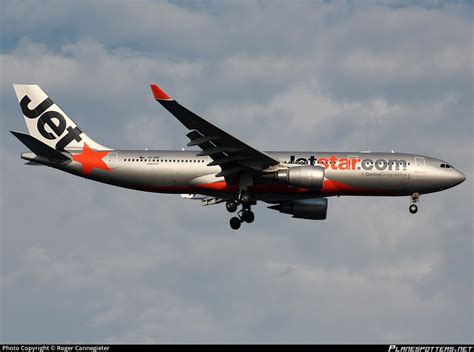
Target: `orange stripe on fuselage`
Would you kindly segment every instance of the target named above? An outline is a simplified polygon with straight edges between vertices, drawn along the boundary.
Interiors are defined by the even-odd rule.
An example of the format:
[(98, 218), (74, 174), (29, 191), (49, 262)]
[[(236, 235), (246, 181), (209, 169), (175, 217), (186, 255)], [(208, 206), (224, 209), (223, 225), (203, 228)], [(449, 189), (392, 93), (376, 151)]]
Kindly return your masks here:
[(323, 185), (322, 192), (327, 193), (335, 193), (343, 191), (350, 192), (348, 191), (353, 191), (357, 190), (355, 188), (344, 183), (332, 180), (327, 179), (323, 181)]
[[(320, 193), (322, 195), (332, 196), (337, 195), (376, 195), (393, 194), (393, 190), (375, 189), (357, 188), (338, 181), (325, 179), (323, 183), (323, 188), (320, 190), (312, 190), (304, 188), (299, 188), (281, 184), (257, 184), (247, 189), (251, 193), (256, 193), (263, 194), (267, 193), (272, 194), (302, 194), (308, 192)], [(221, 182), (217, 182), (206, 184), (201, 184), (195, 187), (197, 192), (199, 189), (206, 190), (210, 190), (234, 193), (238, 191), (238, 185), (228, 185), (223, 181)]]
[[(304, 193), (310, 191), (309, 189), (303, 188), (294, 187), (282, 184), (257, 184), (248, 188), (249, 193)], [(228, 192), (238, 192), (238, 185), (229, 185), (224, 181), (220, 181), (222, 182), (217, 182), (205, 184), (200, 184), (196, 186), (197, 189), (210, 190)], [(350, 186), (340, 182), (335, 181), (325, 180), (323, 186), (322, 193), (335, 193), (343, 191), (351, 191), (356, 190)]]
[[(300, 188), (279, 184), (256, 184), (248, 189), (249, 193), (264, 194), (303, 194), (307, 192), (314, 192), (316, 196), (320, 195), (325, 196), (348, 195), (389, 195), (395, 193), (394, 190), (374, 189), (366, 189), (356, 188), (341, 182), (327, 179), (323, 183), (323, 188), (320, 190), (311, 190), (304, 188)], [(159, 186), (161, 185), (152, 186), (136, 187), (135, 189), (152, 192), (171, 193), (199, 193), (199, 191), (216, 191), (230, 193), (237, 193), (239, 190), (237, 184), (229, 185), (224, 181), (202, 184), (194, 186)]]
[(195, 187), (195, 188), (200, 189), (217, 191), (230, 192), (236, 192), (238, 189), (238, 185), (227, 185), (226, 181), (222, 181), (220, 182), (216, 182), (204, 184), (200, 184), (196, 186)]

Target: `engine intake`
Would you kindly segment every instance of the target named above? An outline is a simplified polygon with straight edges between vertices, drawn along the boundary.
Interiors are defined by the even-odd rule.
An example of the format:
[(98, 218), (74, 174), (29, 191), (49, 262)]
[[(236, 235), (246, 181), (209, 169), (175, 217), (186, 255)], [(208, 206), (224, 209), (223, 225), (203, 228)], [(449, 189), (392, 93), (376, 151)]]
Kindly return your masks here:
[(290, 214), (297, 218), (317, 220), (322, 220), (326, 219), (327, 213), (327, 208), (328, 202), (326, 198), (316, 198), (314, 199), (307, 199), (291, 201), (284, 202), (268, 207), (271, 209), (278, 210), (282, 213)]
[(310, 165), (312, 166), (298, 166), (292, 167), (285, 169), (279, 170), (274, 174), (274, 178), (279, 182), (285, 183), (295, 187), (300, 187), (310, 189), (320, 189), (323, 187), (324, 175), (324, 167)]

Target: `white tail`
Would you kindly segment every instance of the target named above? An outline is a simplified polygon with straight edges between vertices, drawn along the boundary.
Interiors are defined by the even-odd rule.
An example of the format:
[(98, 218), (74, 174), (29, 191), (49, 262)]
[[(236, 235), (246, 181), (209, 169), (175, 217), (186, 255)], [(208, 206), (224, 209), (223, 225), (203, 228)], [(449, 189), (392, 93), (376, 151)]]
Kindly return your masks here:
[(13, 84), (14, 88), (24, 116), (29, 133), (33, 137), (53, 148), (57, 150), (81, 150), (85, 142), (91, 149), (100, 150), (110, 150), (110, 148), (105, 147), (97, 143), (87, 136), (58, 105), (54, 103), (38, 85), (25, 85)]

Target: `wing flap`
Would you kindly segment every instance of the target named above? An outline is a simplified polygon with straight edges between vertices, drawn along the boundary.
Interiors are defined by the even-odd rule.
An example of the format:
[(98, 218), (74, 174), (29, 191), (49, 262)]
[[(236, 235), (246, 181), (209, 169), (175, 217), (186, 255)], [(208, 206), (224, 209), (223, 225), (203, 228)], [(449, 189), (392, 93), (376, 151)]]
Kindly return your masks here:
[[(216, 144), (212, 143), (210, 140), (206, 140), (206, 137), (198, 131), (197, 130), (193, 130), (187, 134), (187, 136), (191, 141), (200, 140), (200, 141), (201, 142), (196, 145), (203, 150), (214, 148), (216, 147)], [(218, 153), (212, 156), (214, 158), (225, 157), (226, 155), (222, 153)]]
[(216, 177), (225, 177), (230, 176), (236, 174), (242, 173), (246, 171), (248, 171), (246, 167), (242, 166), (235, 166), (233, 167), (225, 168), (220, 172), (216, 174)]
[(206, 137), (200, 137), (192, 139), (191, 140), (187, 145), (189, 147), (193, 146), (198, 145), (198, 146), (205, 143), (214, 141), (218, 140), (223, 138), (222, 137), (216, 136), (208, 136)]
[(182, 199), (199, 200), (201, 201), (203, 206), (215, 205), (220, 203), (225, 202), (225, 200), (220, 198), (213, 197), (195, 194), (181, 194)]

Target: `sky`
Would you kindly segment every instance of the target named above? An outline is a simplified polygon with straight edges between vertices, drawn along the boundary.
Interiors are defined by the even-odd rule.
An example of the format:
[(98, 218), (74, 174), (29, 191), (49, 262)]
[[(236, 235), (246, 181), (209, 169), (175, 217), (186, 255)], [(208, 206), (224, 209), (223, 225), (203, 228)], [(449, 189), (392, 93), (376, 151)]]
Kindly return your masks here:
[[(462, 343), (473, 343), (473, 29), (473, 6), (470, 2), (412, 1), (348, 2), (286, 1), (18, 1), (0, 0), (0, 140), (1, 146), (0, 343)], [(185, 147), (187, 130), (153, 99), (148, 84), (156, 83), (185, 106), (260, 150), (359, 151), (395, 151), (427, 155), (448, 161), (468, 176), (463, 184), (443, 192), (422, 196), (416, 216), (408, 213), (409, 197), (330, 197), (327, 221), (301, 220), (267, 209), (264, 203), (255, 207), (256, 221), (234, 232), (228, 225), (230, 216), (222, 205), (207, 207), (179, 196), (137, 192), (89, 181), (45, 167), (26, 166), (18, 155), (26, 149), (8, 131), (27, 131), (11, 84), (39, 84), (89, 136), (105, 146), (124, 149), (178, 149)]]

